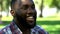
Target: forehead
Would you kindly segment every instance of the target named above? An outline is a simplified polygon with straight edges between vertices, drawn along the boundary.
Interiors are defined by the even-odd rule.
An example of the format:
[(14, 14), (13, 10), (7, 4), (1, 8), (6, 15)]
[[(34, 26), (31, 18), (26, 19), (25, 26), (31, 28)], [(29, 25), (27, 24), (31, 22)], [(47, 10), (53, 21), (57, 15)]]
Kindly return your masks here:
[(31, 6), (33, 3), (34, 5), (33, 0), (17, 0), (15, 3), (14, 8), (17, 9), (21, 7), (23, 5), (27, 5)]
[(18, 0), (18, 2), (17, 0), (18, 4), (33, 4), (33, 0)]

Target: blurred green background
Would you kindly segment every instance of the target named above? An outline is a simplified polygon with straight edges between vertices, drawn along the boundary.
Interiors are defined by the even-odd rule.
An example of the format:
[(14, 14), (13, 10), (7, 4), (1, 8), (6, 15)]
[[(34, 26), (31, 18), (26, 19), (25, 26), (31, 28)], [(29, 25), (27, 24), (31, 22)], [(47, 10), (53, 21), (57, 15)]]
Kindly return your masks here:
[[(34, 0), (35, 5), (37, 13), (37, 19), (36, 23), (37, 21), (37, 25), (39, 25), (43, 27), (48, 33), (49, 31), (49, 34), (60, 34), (60, 0)], [(12, 10), (10, 8), (10, 4), (11, 0), (0, 0), (0, 29), (4, 28), (6, 26), (11, 23), (11, 22), (13, 18), (10, 13), (9, 11)]]

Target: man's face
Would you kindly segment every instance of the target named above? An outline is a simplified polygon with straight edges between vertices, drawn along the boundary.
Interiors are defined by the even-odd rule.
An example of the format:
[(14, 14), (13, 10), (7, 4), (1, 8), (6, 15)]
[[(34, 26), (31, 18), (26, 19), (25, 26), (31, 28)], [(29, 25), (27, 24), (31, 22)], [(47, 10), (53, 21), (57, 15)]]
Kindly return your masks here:
[(33, 0), (21, 0), (21, 2), (17, 1), (18, 3), (17, 2), (16, 7), (17, 5), (15, 13), (15, 17), (20, 23), (18, 24), (21, 24), (26, 27), (31, 28), (33, 28), (36, 24), (36, 15), (35, 6), (33, 2)]

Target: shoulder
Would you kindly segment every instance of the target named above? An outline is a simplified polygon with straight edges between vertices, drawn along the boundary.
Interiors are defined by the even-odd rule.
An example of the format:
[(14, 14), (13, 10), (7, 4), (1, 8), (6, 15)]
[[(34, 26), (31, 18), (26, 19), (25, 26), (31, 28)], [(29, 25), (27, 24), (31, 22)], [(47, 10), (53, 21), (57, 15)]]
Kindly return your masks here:
[(3, 29), (0, 30), (0, 34), (7, 34), (5, 33), (10, 32), (10, 25), (5, 26)]
[(41, 26), (37, 25), (33, 28), (39, 30), (43, 30), (43, 28)]
[(39, 32), (44, 34), (48, 34), (48, 32), (44, 30), (41, 26), (37, 25), (33, 28), (34, 31)]

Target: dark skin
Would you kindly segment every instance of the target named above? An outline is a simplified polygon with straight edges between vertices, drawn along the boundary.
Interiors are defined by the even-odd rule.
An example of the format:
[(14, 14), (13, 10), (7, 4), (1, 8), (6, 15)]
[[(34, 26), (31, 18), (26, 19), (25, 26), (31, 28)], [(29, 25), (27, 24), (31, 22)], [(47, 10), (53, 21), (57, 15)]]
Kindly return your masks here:
[(10, 11), (16, 24), (20, 29), (21, 30), (23, 34), (31, 34), (30, 29), (35, 27), (36, 25), (36, 15), (35, 6), (32, 0), (17, 0), (15, 3), (13, 8), (15, 8)]

